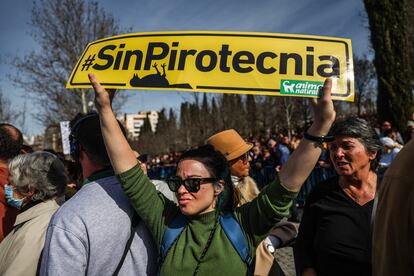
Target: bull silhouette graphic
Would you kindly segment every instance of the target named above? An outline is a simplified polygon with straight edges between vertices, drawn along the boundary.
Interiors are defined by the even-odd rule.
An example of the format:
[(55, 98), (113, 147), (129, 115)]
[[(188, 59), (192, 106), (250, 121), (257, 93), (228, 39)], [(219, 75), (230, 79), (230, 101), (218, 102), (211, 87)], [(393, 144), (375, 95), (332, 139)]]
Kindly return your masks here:
[(170, 84), (166, 77), (166, 73), (165, 70), (166, 64), (161, 65), (163, 73), (161, 75), (161, 73), (158, 68), (158, 63), (153, 63), (155, 64), (151, 66), (156, 69), (156, 73), (145, 76), (143, 78), (139, 78), (138, 74), (134, 74), (131, 80), (130, 81), (130, 85), (133, 87), (149, 87), (172, 88), (185, 88), (192, 89), (191, 85), (187, 83), (179, 84)]

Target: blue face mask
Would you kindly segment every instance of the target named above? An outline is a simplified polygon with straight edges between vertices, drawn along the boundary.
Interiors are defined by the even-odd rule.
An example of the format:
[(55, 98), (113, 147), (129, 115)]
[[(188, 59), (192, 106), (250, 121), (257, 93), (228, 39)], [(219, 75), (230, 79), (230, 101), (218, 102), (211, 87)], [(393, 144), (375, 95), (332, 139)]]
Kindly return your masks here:
[(12, 206), (18, 209), (21, 209), (23, 203), (23, 199), (19, 199), (14, 197), (13, 194), (13, 187), (9, 185), (5, 185), (4, 187), (5, 191), (5, 195), (7, 203)]

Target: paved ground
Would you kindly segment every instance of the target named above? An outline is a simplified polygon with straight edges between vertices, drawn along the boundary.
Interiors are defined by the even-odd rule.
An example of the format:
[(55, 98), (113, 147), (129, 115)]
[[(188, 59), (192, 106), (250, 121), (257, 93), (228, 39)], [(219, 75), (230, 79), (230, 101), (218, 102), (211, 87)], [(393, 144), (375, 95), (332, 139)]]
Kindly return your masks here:
[(294, 264), (293, 251), (292, 247), (284, 247), (286, 248), (277, 249), (276, 252), (276, 260), (286, 275), (287, 276), (294, 276), (296, 275), (295, 268)]
[[(296, 276), (293, 253), (293, 248), (291, 246), (282, 248), (276, 250), (275, 255), (276, 260), (282, 269), (286, 276)], [(294, 223), (297, 230), (299, 227), (299, 223)], [(296, 210), (298, 211), (300, 216), (301, 216), (301, 210)]]

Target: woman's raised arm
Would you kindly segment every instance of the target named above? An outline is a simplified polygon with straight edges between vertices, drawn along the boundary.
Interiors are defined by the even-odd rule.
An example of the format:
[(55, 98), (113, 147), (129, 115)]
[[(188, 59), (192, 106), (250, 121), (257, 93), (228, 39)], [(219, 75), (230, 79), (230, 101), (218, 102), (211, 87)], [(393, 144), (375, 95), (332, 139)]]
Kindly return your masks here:
[(116, 174), (119, 174), (128, 170), (137, 164), (137, 159), (121, 130), (114, 114), (111, 106), (115, 91), (113, 90), (107, 90), (100, 85), (94, 74), (90, 74), (88, 75), (95, 92), (95, 105), (99, 115), (100, 119), (101, 128), (108, 155), (111, 161), (111, 163)]
[[(317, 144), (304, 138), (300, 143), (298, 147), (283, 166), (279, 176), (282, 185), (289, 190), (294, 191), (298, 191), (315, 166), (322, 151), (321, 147), (317, 146)], [(335, 119), (336, 115), (331, 97), (332, 79), (326, 79), (322, 91), (321, 97), (317, 99), (315, 98), (311, 100), (312, 105), (313, 123), (307, 131), (308, 134), (319, 137), (327, 135)]]

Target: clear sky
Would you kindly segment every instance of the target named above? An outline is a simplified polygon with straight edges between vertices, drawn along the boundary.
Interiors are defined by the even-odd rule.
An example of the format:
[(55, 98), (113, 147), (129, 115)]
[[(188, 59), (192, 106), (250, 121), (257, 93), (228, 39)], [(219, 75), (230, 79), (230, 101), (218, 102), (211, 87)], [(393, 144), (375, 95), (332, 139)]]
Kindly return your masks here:
[[(370, 54), (369, 45), (369, 32), (364, 7), (362, 0), (234, 0), (134, 0), (102, 0), (98, 3), (107, 11), (112, 13), (118, 19), (121, 26), (132, 27), (133, 32), (195, 30), (214, 30), (287, 33), (332, 36), (352, 39), (354, 53), (358, 55)], [(2, 0), (0, 8), (0, 32), (1, 36), (0, 51), (0, 88), (11, 102), (13, 110), (19, 111), (23, 109), (24, 102), (26, 102), (27, 116), (25, 126), (17, 124), (28, 135), (43, 134), (43, 127), (31, 118), (38, 110), (25, 95), (25, 91), (13, 86), (7, 75), (14, 70), (8, 63), (13, 55), (22, 57), (31, 50), (39, 50), (38, 46), (30, 35), (30, 20), (32, 0)], [(186, 99), (192, 99), (191, 93), (145, 91), (133, 90), (131, 100), (123, 107), (122, 112), (133, 113), (143, 110), (159, 110), (163, 107), (178, 109), (181, 102)]]

